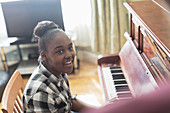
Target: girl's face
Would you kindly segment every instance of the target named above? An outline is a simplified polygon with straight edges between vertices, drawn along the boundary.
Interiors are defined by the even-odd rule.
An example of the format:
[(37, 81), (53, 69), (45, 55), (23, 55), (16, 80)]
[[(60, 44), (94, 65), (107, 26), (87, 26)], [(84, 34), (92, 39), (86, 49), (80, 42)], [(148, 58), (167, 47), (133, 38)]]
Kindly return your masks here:
[(58, 32), (54, 37), (47, 45), (47, 52), (45, 53), (45, 57), (46, 67), (50, 72), (57, 76), (58, 76), (62, 73), (71, 73), (73, 69), (73, 65), (75, 54), (75, 52), (74, 52), (72, 43), (68, 37), (64, 32)]

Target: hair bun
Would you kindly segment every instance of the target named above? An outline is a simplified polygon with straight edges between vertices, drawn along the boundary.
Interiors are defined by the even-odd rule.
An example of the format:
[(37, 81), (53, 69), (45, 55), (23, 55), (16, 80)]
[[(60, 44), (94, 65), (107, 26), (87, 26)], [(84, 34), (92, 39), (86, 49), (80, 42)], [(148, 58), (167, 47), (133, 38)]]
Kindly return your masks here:
[(33, 35), (36, 36), (41, 37), (48, 31), (52, 29), (57, 29), (60, 27), (58, 25), (51, 21), (42, 21), (38, 23), (34, 29)]

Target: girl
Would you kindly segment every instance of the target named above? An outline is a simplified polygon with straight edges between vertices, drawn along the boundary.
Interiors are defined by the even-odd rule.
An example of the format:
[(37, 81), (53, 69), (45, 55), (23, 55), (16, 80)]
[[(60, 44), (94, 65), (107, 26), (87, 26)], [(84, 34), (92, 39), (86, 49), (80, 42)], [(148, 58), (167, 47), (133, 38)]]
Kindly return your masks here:
[(36, 27), (34, 29), (34, 36), (38, 37), (38, 46), (40, 54), (39, 65), (34, 71), (31, 76), (25, 88), (23, 96), (23, 108), (24, 112), (31, 112), (58, 113), (68, 113), (72, 110), (77, 112), (81, 110), (89, 107), (82, 103), (76, 99), (72, 99), (70, 91), (68, 82), (67, 73), (71, 73), (73, 69), (73, 65), (75, 54), (72, 46), (73, 46), (71, 41), (63, 30), (59, 29), (59, 26), (54, 23), (55, 22), (49, 21), (43, 21), (39, 23), (38, 23)]

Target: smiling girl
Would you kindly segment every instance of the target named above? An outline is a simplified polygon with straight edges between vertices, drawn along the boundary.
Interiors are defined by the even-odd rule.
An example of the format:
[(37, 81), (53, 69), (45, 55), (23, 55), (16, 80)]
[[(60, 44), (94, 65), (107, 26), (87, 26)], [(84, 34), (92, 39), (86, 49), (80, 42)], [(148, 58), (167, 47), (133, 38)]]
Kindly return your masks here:
[(70, 113), (71, 111), (72, 110), (77, 112), (89, 107), (82, 103), (76, 99), (72, 99), (70, 91), (69, 86), (67, 75), (67, 73), (71, 73), (73, 69), (73, 65), (75, 54), (74, 52), (72, 43), (65, 32), (61, 29), (60, 29), (58, 25), (51, 21), (43, 21), (38, 23), (36, 27), (34, 29), (34, 36), (38, 37), (38, 44), (40, 55), (40, 60), (39, 66), (35, 69), (30, 78), (25, 88), (23, 96), (23, 110), (28, 113), (31, 112), (38, 113), (42, 112), (47, 113)]

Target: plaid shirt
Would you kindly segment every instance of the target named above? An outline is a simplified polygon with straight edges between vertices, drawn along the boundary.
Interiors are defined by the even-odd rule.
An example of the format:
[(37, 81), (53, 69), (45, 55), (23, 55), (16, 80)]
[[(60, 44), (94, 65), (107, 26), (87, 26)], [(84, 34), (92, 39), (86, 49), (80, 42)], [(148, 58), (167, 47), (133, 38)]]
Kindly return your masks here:
[(71, 95), (69, 87), (67, 75), (65, 74), (62, 75), (58, 78), (52, 74), (40, 63), (40, 64), (35, 70), (31, 76), (25, 88), (23, 95), (23, 109), (24, 113), (42, 113), (40, 112), (47, 113), (70, 113), (72, 104), (71, 103)]

